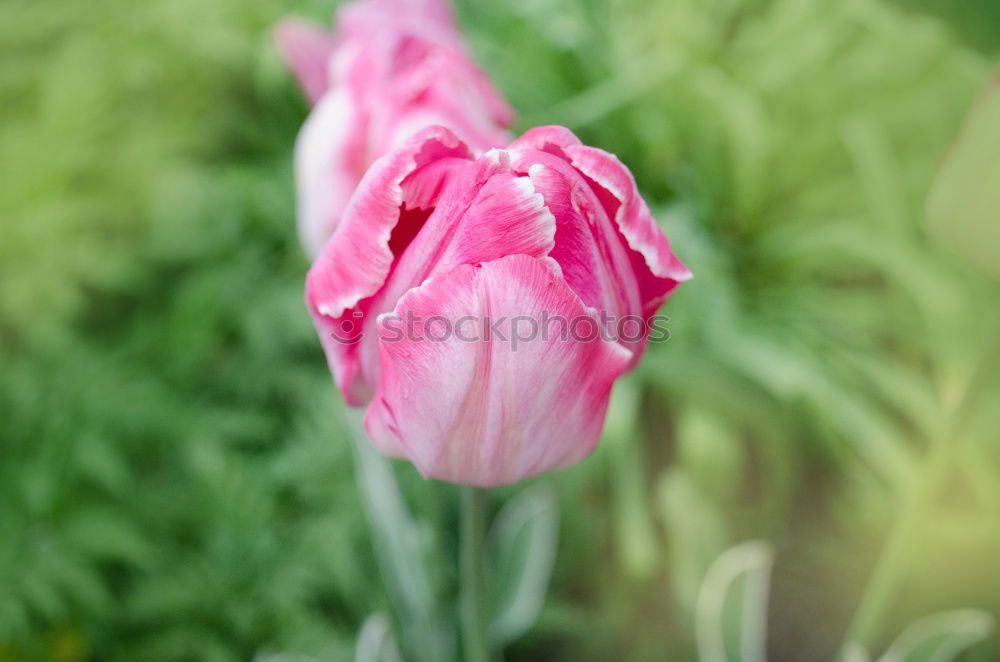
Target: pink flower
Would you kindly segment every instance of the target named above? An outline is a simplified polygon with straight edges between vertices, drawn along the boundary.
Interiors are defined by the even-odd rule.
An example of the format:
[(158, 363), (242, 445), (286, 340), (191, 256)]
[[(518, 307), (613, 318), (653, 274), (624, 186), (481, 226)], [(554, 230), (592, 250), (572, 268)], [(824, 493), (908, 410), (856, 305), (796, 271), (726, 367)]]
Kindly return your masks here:
[[(323, 248), (307, 277), (306, 297), (336, 381), (349, 405), (368, 405), (364, 424), (372, 441), (384, 454), (410, 459), (424, 476), (479, 486), (506, 484), (581, 460), (593, 450), (601, 431), (613, 381), (636, 363), (647, 342), (648, 327), (628, 338), (593, 332), (612, 325), (605, 320), (648, 319), (690, 272), (681, 264), (638, 193), (632, 175), (612, 154), (584, 145), (566, 128), (536, 127), (504, 149), (492, 149), (477, 159), (457, 136), (443, 127), (429, 127), (372, 164), (349, 203), (336, 232)], [(552, 323), (547, 336), (540, 331), (547, 319)]]
[(478, 153), (508, 142), (512, 111), (470, 57), (445, 0), (358, 0), (339, 9), (334, 35), (300, 19), (285, 19), (276, 27), (275, 36), (280, 55), (299, 80), (314, 109), (299, 134), (295, 158), (300, 236), (307, 253), (313, 257), (336, 227), (349, 198), (370, 164), (416, 131), (432, 124), (447, 126)]

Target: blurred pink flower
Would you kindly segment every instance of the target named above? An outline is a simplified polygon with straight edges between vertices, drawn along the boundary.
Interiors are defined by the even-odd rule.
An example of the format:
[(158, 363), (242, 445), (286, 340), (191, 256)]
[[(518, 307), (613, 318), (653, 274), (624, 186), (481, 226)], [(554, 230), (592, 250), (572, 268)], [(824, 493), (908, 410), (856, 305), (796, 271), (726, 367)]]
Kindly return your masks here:
[[(647, 343), (648, 328), (628, 338), (587, 333), (605, 325), (602, 319), (648, 319), (690, 272), (681, 264), (636, 189), (631, 173), (612, 154), (584, 145), (566, 128), (536, 127), (503, 149), (493, 149), (478, 157), (449, 129), (430, 126), (372, 164), (351, 199), (336, 232), (323, 248), (307, 277), (306, 297), (336, 381), (349, 405), (368, 405), (364, 424), (372, 441), (384, 454), (410, 459), (424, 476), (479, 486), (506, 484), (581, 460), (592, 451), (600, 435), (613, 381), (636, 363)], [(537, 327), (555, 318), (577, 325), (567, 337), (565, 325), (546, 334)], [(516, 319), (524, 320), (524, 328), (537, 333), (519, 334)]]
[(434, 124), (447, 126), (479, 153), (510, 140), (506, 129), (512, 121), (512, 110), (469, 55), (445, 0), (358, 0), (339, 9), (333, 34), (309, 22), (290, 18), (280, 22), (274, 32), (279, 53), (299, 81), (313, 109), (298, 137), (295, 160), (297, 184), (299, 233), (307, 253), (314, 257), (337, 225), (348, 200), (370, 163), (423, 127)]

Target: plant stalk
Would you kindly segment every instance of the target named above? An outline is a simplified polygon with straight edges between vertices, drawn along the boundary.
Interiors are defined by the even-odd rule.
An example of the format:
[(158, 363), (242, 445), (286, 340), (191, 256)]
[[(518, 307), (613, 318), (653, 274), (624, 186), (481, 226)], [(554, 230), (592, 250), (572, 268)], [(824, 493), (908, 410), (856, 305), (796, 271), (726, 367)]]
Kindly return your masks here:
[(490, 646), (487, 633), (484, 567), (483, 557), (486, 522), (487, 491), (475, 487), (463, 486), (461, 496), (460, 580), (461, 625), (463, 648), (466, 662), (491, 662)]

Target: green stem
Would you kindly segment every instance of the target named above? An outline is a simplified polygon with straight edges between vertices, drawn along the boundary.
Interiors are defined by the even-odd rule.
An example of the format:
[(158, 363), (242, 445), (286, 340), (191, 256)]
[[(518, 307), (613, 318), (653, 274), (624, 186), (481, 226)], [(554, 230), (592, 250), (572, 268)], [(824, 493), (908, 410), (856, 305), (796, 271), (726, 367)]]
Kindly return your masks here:
[(477, 488), (467, 486), (462, 488), (461, 501), (460, 579), (461, 583), (461, 624), (463, 645), (466, 662), (489, 662), (491, 655), (487, 635), (485, 605), (485, 587), (483, 561), (483, 546), (485, 535), (486, 505), (486, 491)]

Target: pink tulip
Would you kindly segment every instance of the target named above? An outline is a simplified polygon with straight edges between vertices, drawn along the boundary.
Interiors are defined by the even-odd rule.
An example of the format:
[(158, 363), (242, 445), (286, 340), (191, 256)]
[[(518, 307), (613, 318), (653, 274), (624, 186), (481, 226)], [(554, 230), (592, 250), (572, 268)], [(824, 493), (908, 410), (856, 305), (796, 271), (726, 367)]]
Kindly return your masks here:
[[(635, 317), (647, 321), (677, 286), (692, 275), (676, 257), (636, 189), (631, 173), (612, 154), (584, 145), (566, 128), (536, 127), (504, 149), (493, 149), (478, 158), (450, 129), (430, 126), (372, 164), (349, 203), (336, 232), (325, 245), (307, 276), (307, 300), (337, 383), (349, 405), (368, 405), (364, 425), (374, 445), (387, 455), (410, 459), (424, 476), (478, 486), (502, 485), (581, 460), (593, 450), (601, 431), (613, 381), (636, 363), (647, 342), (647, 328), (640, 337), (616, 338), (586, 332), (603, 324), (601, 318)], [(578, 330), (567, 337), (560, 324), (547, 336), (516, 337), (514, 317), (536, 322), (557, 318), (574, 322)]]
[(300, 236), (307, 253), (313, 257), (335, 229), (348, 200), (370, 164), (421, 128), (434, 124), (448, 126), (477, 153), (506, 143), (513, 112), (470, 57), (445, 0), (359, 0), (339, 9), (334, 34), (298, 19), (284, 19), (274, 31), (279, 53), (298, 79), (314, 109), (300, 132), (295, 155)]

